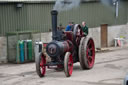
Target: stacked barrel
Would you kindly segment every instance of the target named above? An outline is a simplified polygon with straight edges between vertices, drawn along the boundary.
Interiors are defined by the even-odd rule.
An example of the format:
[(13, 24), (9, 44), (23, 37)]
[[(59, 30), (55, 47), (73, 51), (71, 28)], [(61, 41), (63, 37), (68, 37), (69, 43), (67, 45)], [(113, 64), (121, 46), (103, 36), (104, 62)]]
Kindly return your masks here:
[(19, 57), (16, 59), (19, 59), (19, 63), (23, 63), (27, 61), (32, 61), (33, 60), (32, 56), (33, 58), (32, 53), (32, 40), (19, 40), (18, 43), (19, 53), (17, 54), (20, 54), (16, 57)]

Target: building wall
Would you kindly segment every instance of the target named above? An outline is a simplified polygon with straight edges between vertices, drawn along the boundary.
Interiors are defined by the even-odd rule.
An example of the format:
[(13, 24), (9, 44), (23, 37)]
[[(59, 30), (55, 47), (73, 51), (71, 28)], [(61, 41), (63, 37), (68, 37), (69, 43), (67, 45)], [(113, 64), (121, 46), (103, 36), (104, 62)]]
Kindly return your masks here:
[(114, 44), (114, 38), (118, 38), (122, 36), (125, 38), (125, 42), (123, 43), (127, 43), (128, 37), (128, 30), (127, 25), (120, 25), (118, 26), (114, 26), (108, 27), (108, 44), (109, 46), (113, 46)]
[[(1, 9), (0, 16), (0, 36), (4, 36), (7, 32), (24, 31), (31, 31), (48, 32), (51, 28), (51, 16), (50, 12), (52, 9), (54, 5), (54, 3), (24, 3), (22, 8), (18, 8), (16, 7), (16, 3), (0, 3), (0, 11)], [(87, 24), (89, 28), (98, 27), (102, 24), (108, 24), (109, 26), (125, 24), (127, 21), (127, 14), (128, 10), (126, 9), (128, 6), (128, 2), (124, 1), (126, 2), (121, 2), (121, 4), (119, 8), (119, 16), (116, 20), (115, 16), (115, 12), (114, 7), (108, 7), (104, 5), (99, 2), (86, 2), (88, 3), (82, 2), (84, 3), (80, 4), (80, 7), (72, 9), (73, 10), (68, 11), (60, 12), (58, 16), (58, 25), (61, 24), (62, 24), (65, 28), (69, 21), (74, 21), (72, 22), (81, 24), (82, 21), (86, 21)]]
[[(128, 45), (128, 24), (125, 25), (111, 26), (108, 27), (108, 46), (111, 47), (109, 46), (114, 46), (114, 38), (122, 36), (126, 37), (125, 38), (125, 43), (127, 43)], [(89, 34), (88, 36), (92, 37), (94, 40), (96, 49), (97, 48), (101, 48), (101, 28), (99, 27), (95, 27), (97, 28), (90, 28), (89, 30)], [(7, 41), (6, 37), (0, 37), (0, 62), (6, 62), (7, 60)], [(52, 39), (52, 34), (51, 32), (48, 32), (44, 33), (37, 33), (32, 35), (34, 43), (36, 41), (41, 41), (45, 43), (47, 43), (51, 41)], [(9, 56), (15, 55), (12, 53), (17, 49), (13, 49), (11, 50), (12, 54)], [(12, 43), (14, 40), (14, 39), (10, 39)], [(14, 44), (13, 46), (15, 46)], [(12, 56), (14, 57), (16, 56)], [(11, 60), (11, 57), (10, 58)]]
[(2, 63), (5, 62), (3, 63), (7, 62), (7, 44), (6, 37), (0, 37), (0, 63)]
[[(108, 47), (114, 46), (114, 40), (115, 38), (119, 38), (119, 37), (123, 36), (125, 40), (124, 39), (124, 44), (128, 44), (128, 24), (123, 24), (125, 25), (118, 25), (112, 26), (108, 26), (108, 35), (107, 33), (108, 37), (107, 35), (108, 41), (107, 43)], [(89, 31), (89, 36), (93, 37), (94, 41), (95, 41), (95, 45), (97, 45), (94, 47), (99, 48), (101, 48), (101, 28), (99, 27), (95, 28), (91, 28)]]

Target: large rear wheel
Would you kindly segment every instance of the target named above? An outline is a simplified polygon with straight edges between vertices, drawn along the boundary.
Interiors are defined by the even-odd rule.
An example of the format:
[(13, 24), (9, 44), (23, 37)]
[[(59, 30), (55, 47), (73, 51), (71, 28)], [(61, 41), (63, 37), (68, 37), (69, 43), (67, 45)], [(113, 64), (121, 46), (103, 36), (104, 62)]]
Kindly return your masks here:
[(87, 36), (88, 37), (82, 37), (79, 48), (79, 58), (80, 64), (83, 70), (84, 69), (90, 69), (94, 66), (95, 58), (95, 47), (94, 42), (92, 38)]
[(46, 60), (44, 55), (42, 53), (37, 57), (36, 58), (36, 71), (39, 76), (40, 77), (44, 77), (44, 76), (46, 72), (46, 66), (43, 64), (46, 64)]
[(69, 52), (68, 51), (65, 55), (64, 62), (64, 70), (66, 77), (70, 77), (72, 75), (73, 69), (73, 58), (71, 53)]

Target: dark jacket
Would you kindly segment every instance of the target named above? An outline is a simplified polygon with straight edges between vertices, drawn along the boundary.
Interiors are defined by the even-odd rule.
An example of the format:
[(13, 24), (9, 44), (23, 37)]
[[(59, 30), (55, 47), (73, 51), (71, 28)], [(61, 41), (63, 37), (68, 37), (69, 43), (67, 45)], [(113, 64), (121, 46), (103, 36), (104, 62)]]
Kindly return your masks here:
[(82, 29), (84, 33), (84, 35), (88, 35), (88, 27), (86, 26), (84, 27), (82, 27)]

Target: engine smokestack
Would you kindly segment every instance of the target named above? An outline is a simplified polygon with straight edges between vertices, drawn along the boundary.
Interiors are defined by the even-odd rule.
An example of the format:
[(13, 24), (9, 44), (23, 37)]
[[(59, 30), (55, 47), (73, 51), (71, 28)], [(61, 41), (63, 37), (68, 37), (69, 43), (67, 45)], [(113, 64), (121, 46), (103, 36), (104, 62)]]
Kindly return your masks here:
[(57, 17), (58, 13), (57, 10), (53, 10), (51, 11), (52, 19), (52, 39), (55, 40), (57, 39)]

